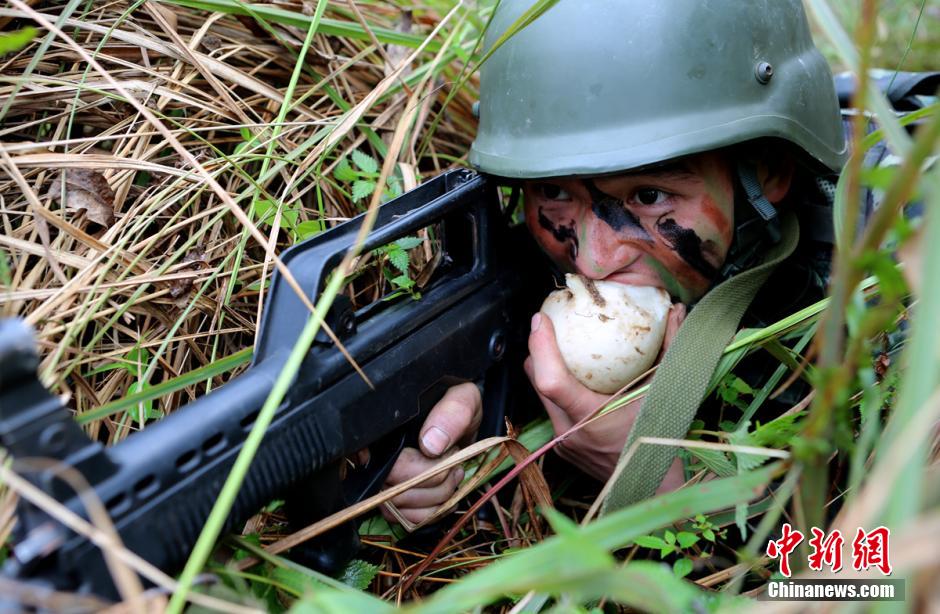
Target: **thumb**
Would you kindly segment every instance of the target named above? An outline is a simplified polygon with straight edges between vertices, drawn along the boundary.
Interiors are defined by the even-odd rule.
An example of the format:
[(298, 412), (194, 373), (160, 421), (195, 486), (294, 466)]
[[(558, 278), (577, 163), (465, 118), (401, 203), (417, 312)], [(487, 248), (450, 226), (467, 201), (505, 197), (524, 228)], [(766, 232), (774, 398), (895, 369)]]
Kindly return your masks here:
[(455, 443), (471, 434), (479, 427), (482, 415), (482, 402), (479, 388), (471, 382), (451, 387), (431, 410), (421, 430), (420, 445), (422, 452), (427, 456), (434, 458), (446, 453)]

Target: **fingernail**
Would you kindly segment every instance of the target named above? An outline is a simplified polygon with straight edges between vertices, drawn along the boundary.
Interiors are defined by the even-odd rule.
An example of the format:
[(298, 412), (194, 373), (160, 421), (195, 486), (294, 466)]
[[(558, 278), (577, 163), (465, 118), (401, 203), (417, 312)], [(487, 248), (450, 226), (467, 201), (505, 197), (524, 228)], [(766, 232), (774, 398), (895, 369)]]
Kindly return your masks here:
[(465, 472), (463, 468), (461, 467), (457, 467), (455, 471), (456, 478), (456, 482), (458, 483), (462, 482), (465, 476)]
[(434, 455), (439, 455), (446, 450), (450, 443), (450, 438), (443, 430), (435, 426), (433, 426), (426, 431), (422, 438), (422, 443), (425, 449), (430, 453)]
[(541, 316), (540, 312), (533, 315), (531, 322), (531, 331), (536, 332), (539, 328), (541, 321)]

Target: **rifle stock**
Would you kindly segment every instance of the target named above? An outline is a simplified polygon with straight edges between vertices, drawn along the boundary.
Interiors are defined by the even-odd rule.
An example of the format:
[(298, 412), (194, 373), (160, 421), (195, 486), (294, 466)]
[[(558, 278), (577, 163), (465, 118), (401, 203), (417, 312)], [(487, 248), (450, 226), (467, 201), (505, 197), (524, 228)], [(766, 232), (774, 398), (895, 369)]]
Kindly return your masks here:
[[(232, 529), (273, 498), (287, 497), (291, 524), (301, 527), (378, 491), (402, 447), (413, 444), (424, 417), (446, 388), (458, 381), (484, 381), (484, 435), (494, 434), (502, 425), (507, 399), (509, 361), (505, 354), (523, 355), (532, 295), (524, 271), (530, 253), (504, 222), (495, 187), (480, 176), (462, 169), (445, 174), (384, 205), (364, 249), (372, 249), (436, 223), (445, 261), (419, 299), (374, 304), (354, 312), (348, 300), (338, 300), (327, 319), (374, 385), (373, 391), (326, 338), (316, 341), (265, 436), (232, 509), (226, 528)], [(9, 322), (0, 329), (0, 365), (10, 376), (0, 376), (0, 443), (19, 461), (29, 457), (48, 457), (79, 470), (105, 505), (126, 547), (166, 571), (177, 569), (187, 557), (247, 435), (309, 313), (277, 273), (264, 312), (253, 364), (244, 374), (108, 449), (86, 438), (65, 409), (37, 382), (35, 353), (26, 350), (22, 326)], [(114, 588), (97, 548), (27, 503), (21, 503), (12, 553), (3, 571), (9, 576), (43, 582), (54, 587), (114, 596)], [(356, 218), (286, 251), (283, 258), (305, 292), (314, 297), (353, 241), (362, 218)], [(336, 529), (300, 554), (302, 562), (333, 570), (354, 555), (358, 543), (353, 525)], [(50, 470), (31, 471), (23, 464), (23, 474), (74, 511), (84, 514), (79, 498)], [(345, 457), (369, 446), (372, 458), (368, 466), (344, 476), (339, 467)]]

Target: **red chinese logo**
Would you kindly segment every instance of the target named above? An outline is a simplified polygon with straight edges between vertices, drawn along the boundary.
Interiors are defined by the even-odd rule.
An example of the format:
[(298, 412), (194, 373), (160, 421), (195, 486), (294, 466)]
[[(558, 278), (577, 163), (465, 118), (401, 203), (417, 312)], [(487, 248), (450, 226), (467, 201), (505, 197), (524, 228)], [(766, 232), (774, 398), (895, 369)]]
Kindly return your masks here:
[[(890, 529), (880, 526), (869, 532), (859, 527), (852, 542), (852, 566), (857, 571), (864, 571), (873, 567), (890, 576), (892, 569), (889, 559), (889, 545)], [(833, 573), (840, 571), (843, 566), (843, 548), (845, 541), (840, 530), (835, 530), (827, 536), (823, 530), (813, 527), (811, 531), (813, 536), (807, 541), (811, 551), (808, 557), (808, 568), (815, 571), (822, 571), (824, 566), (829, 567)], [(767, 543), (766, 553), (769, 557), (780, 560), (780, 573), (788, 579), (791, 575), (789, 556), (804, 539), (803, 533), (793, 529), (789, 523), (785, 523), (782, 528), (781, 539), (771, 540)]]
[(827, 538), (824, 532), (814, 526), (811, 530), (813, 536), (808, 543), (812, 551), (808, 559), (810, 570), (822, 571), (823, 565), (828, 566), (834, 573), (842, 569), (842, 550), (844, 539), (840, 531), (834, 530)]
[(888, 528), (881, 526), (867, 533), (862, 528), (858, 528), (856, 535), (852, 543), (853, 561), (853, 568), (859, 572), (874, 567), (878, 569), (885, 575), (889, 575), (892, 569), (889, 560), (888, 552), (889, 548), (889, 538), (890, 532)]
[(780, 558), (780, 571), (786, 577), (790, 577), (791, 573), (789, 561), (789, 556), (798, 545), (803, 541), (804, 537), (800, 531), (793, 531), (790, 523), (785, 523), (783, 526), (781, 539), (775, 541), (771, 540), (768, 544), (766, 550), (766, 554), (772, 558)]

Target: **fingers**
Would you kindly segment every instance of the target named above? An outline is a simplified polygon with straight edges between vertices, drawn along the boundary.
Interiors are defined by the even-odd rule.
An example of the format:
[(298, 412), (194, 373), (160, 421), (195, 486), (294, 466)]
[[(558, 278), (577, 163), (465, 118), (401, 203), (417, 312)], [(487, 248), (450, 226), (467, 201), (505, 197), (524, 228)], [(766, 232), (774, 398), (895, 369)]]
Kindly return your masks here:
[(550, 318), (540, 313), (536, 313), (532, 318), (531, 331), (528, 341), (528, 347), (530, 354), (532, 377), (532, 382), (538, 392), (556, 404), (562, 407), (568, 407), (576, 401), (571, 389), (580, 384), (571, 374), (565, 364), (555, 339), (553, 326)]
[(572, 427), (574, 423), (569, 417), (567, 413), (549, 399), (540, 393), (538, 389), (535, 385), (532, 356), (529, 356), (525, 361), (523, 367), (525, 372), (533, 386), (549, 417), (556, 435), (559, 435), (566, 432)]
[[(413, 448), (404, 448), (395, 463), (386, 480), (387, 484), (395, 485), (414, 477), (436, 465), (439, 461), (428, 458), (418, 450)], [(449, 475), (445, 470), (429, 478), (416, 487), (421, 488), (435, 487), (445, 481)]]
[[(414, 524), (419, 524), (436, 512), (436, 507), (429, 507), (425, 508), (399, 508), (398, 511), (405, 519)], [(384, 506), (380, 507), (383, 517), (390, 523), (399, 523), (398, 519)]]
[(472, 383), (464, 383), (450, 388), (430, 412), (422, 428), (420, 439), (421, 450), (425, 455), (436, 458), (447, 452), (459, 441), (471, 437), (479, 427), (482, 417), (482, 400), (478, 387)]
[[(482, 401), (479, 389), (472, 383), (464, 383), (450, 388), (429, 413), (421, 429), (419, 444), (421, 449), (405, 448), (400, 454), (386, 480), (387, 485), (399, 484), (429, 470), (440, 462), (440, 457), (448, 455), (461, 440), (471, 438), (479, 427), (482, 417)], [(391, 500), (403, 517), (414, 523), (420, 523), (431, 515), (453, 495), (463, 478), (463, 468), (456, 467), (448, 471), (440, 471), (412, 489), (400, 494)], [(390, 521), (396, 520), (386, 509), (382, 514)]]
[(675, 303), (670, 308), (667, 319), (662, 351), (664, 354), (671, 344), (679, 328), (682, 324), (687, 315), (687, 306), (682, 303)]
[[(566, 413), (569, 418), (577, 421), (596, 409), (605, 397), (589, 390), (570, 373), (558, 348), (551, 319), (538, 312), (532, 319), (532, 328), (528, 342), (531, 363), (529, 377), (537, 392)], [(545, 409), (550, 410), (547, 404)]]
[(429, 487), (420, 486), (409, 490), (393, 498), (391, 502), (401, 509), (408, 509), (433, 508), (447, 501), (456, 490), (464, 476), (464, 470), (460, 467), (456, 467), (448, 471), (442, 473), (444, 480), (439, 484)]
[[(455, 467), (448, 471), (441, 471), (409, 490), (391, 499), (390, 502), (397, 507), (400, 514), (409, 521), (416, 524), (420, 523), (437, 511), (438, 507), (451, 497), (464, 477), (464, 470), (460, 467)], [(426, 471), (440, 462), (440, 460), (430, 459), (415, 448), (405, 448), (401, 453), (387, 479), (387, 484), (397, 484)], [(398, 520), (383, 507), (382, 514), (391, 522)]]

